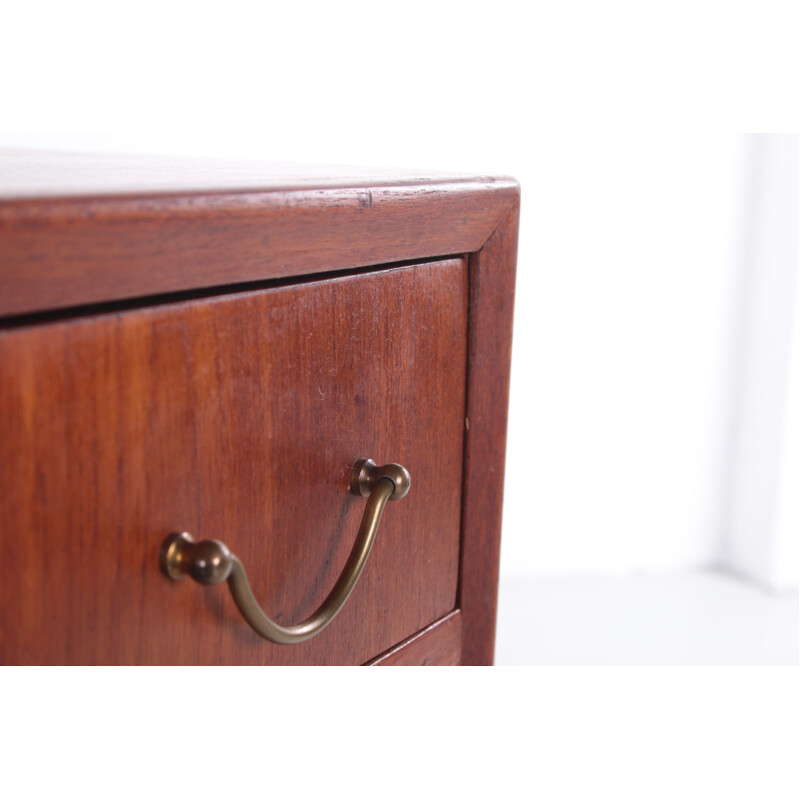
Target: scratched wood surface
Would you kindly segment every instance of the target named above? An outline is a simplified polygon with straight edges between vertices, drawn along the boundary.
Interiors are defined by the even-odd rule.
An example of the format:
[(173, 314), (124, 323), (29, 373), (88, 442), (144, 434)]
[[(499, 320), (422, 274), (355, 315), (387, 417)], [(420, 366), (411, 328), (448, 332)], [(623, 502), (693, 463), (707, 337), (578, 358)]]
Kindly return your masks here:
[[(467, 340), (467, 264), (463, 258), (247, 292), (0, 329), (0, 541), (8, 568), (0, 585), (0, 660), (4, 663), (169, 663), (313, 664), (364, 663), (455, 609), (458, 574)], [(350, 464), (361, 455), (405, 464), (413, 475), (408, 497), (387, 507), (370, 561), (344, 609), (328, 629), (306, 643), (286, 648), (263, 641), (243, 623), (225, 587), (170, 582), (158, 572), (157, 554), (162, 538), (172, 530), (188, 530), (197, 538), (220, 538), (243, 560), (261, 605), (281, 623), (294, 623), (315, 609), (343, 568), (365, 504), (346, 491)]]
[(0, 148), (0, 201), (10, 199), (73, 198), (170, 194), (203, 191), (241, 192), (250, 189), (278, 189), (340, 187), (362, 188), (396, 185), (399, 181), (410, 185), (479, 180), (496, 180), (493, 176), (439, 171), (300, 163), (283, 163), (228, 159), (195, 158), (178, 156), (72, 152), (17, 148)]
[(0, 315), (15, 315), (257, 281), (352, 269), (394, 262), (477, 252), (514, 203), (519, 190), (513, 179), (487, 176), (425, 175), (379, 171), (278, 169), (275, 165), (243, 165), (175, 159), (82, 156), (0, 151)]

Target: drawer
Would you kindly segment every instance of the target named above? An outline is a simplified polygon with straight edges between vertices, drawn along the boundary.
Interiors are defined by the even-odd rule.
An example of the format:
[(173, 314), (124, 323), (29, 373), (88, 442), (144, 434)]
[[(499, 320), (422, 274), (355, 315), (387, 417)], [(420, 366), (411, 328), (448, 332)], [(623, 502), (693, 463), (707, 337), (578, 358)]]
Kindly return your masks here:
[[(446, 259), (148, 305), (13, 324), (0, 331), (0, 516), (5, 557), (14, 567), (0, 584), (0, 660), (15, 663), (119, 663), (360, 664), (376, 658), (455, 611), (458, 591), (467, 372), (468, 264), (465, 258)], [(413, 479), (408, 496), (386, 507), (369, 560), (350, 598), (330, 625), (308, 641), (288, 646), (267, 642), (246, 625), (226, 588), (166, 579), (157, 568), (160, 543), (172, 530), (223, 541), (245, 566), (254, 594), (267, 614), (285, 626), (301, 621), (318, 607), (345, 567), (366, 503), (348, 491), (351, 465), (359, 457), (404, 464)]]
[[(7, 568), (0, 584), (0, 663), (216, 664), (489, 664), (493, 661), (514, 288), (520, 206), (519, 186), (511, 177), (331, 168), (0, 150), (0, 548)], [(410, 492), (387, 503), (390, 482), (381, 481), (353, 493), (351, 469), (359, 458), (404, 465), (411, 475)], [(258, 636), (306, 622), (322, 603), (326, 626), (300, 643), (278, 644)], [(357, 572), (361, 575), (335, 619), (326, 598), (344, 599)], [(211, 552), (218, 560), (210, 573), (200, 563)]]

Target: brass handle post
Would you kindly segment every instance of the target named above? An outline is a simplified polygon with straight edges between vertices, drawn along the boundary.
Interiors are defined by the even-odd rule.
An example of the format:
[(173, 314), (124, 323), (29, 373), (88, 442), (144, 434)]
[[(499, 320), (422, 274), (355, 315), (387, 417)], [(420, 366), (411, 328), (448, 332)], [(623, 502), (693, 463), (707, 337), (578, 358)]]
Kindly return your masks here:
[(378, 466), (370, 459), (357, 459), (352, 468), (350, 479), (350, 491), (368, 499), (357, 537), (343, 571), (329, 595), (309, 618), (299, 624), (286, 627), (278, 624), (265, 614), (255, 598), (242, 563), (222, 542), (215, 540), (196, 541), (186, 532), (172, 533), (165, 538), (159, 553), (159, 562), (162, 574), (177, 581), (187, 574), (197, 582), (208, 586), (226, 581), (237, 607), (250, 627), (264, 638), (279, 644), (291, 644), (305, 641), (323, 630), (337, 615), (353, 590), (363, 570), (375, 540), (384, 507), (389, 500), (398, 500), (406, 495), (410, 487), (410, 475), (405, 468), (397, 464)]

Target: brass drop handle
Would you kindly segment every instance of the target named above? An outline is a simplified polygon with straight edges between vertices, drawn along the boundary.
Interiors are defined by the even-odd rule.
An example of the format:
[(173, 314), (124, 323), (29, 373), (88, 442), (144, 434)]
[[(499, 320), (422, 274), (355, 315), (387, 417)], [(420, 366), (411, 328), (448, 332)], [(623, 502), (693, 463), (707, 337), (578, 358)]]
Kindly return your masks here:
[(279, 644), (292, 644), (307, 640), (325, 628), (339, 612), (353, 590), (363, 570), (375, 539), (386, 501), (400, 499), (408, 493), (410, 486), (410, 475), (405, 468), (397, 464), (378, 466), (370, 459), (362, 458), (353, 463), (350, 478), (350, 492), (369, 498), (355, 542), (343, 571), (330, 593), (317, 610), (306, 620), (294, 626), (285, 627), (270, 619), (263, 611), (254, 596), (242, 563), (222, 542), (215, 540), (195, 541), (188, 532), (172, 533), (165, 538), (159, 553), (159, 562), (162, 573), (173, 580), (180, 580), (186, 574), (203, 585), (213, 585), (227, 580), (230, 591), (241, 614), (254, 631), (264, 638)]

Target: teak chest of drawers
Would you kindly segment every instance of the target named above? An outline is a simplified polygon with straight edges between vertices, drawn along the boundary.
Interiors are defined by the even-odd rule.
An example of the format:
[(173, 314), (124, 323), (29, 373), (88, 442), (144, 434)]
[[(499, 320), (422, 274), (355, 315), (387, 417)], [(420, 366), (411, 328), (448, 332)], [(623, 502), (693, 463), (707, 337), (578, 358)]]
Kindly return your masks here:
[[(519, 191), (508, 178), (331, 173), (286, 174), (261, 166), (7, 151), (0, 156), (0, 540), (6, 568), (0, 586), (0, 662), (38, 664), (489, 664), (493, 657)], [(365, 457), (388, 467), (363, 467)]]

